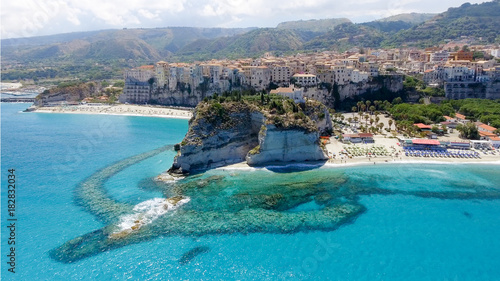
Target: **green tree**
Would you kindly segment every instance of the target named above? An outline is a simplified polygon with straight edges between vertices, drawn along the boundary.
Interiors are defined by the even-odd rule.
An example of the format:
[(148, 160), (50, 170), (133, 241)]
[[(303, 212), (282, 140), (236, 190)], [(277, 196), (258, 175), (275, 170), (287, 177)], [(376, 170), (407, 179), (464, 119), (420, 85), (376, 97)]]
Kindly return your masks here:
[(461, 124), (457, 126), (457, 129), (460, 133), (461, 137), (468, 139), (477, 140), (480, 138), (479, 132), (477, 128), (474, 123), (470, 122), (468, 123), (464, 124), (466, 125)]
[(393, 100), (392, 104), (401, 104), (402, 102), (402, 98), (401, 97), (397, 97)]
[(375, 110), (376, 109), (375, 106), (373, 106), (373, 105), (369, 107), (369, 111), (370, 111), (372, 115)]
[(366, 104), (366, 108), (370, 108), (371, 104), (372, 104), (370, 100), (368, 100), (364, 103)]
[(443, 131), (443, 134), (446, 134), (448, 131), (448, 127), (444, 124), (442, 124), (441, 127)]

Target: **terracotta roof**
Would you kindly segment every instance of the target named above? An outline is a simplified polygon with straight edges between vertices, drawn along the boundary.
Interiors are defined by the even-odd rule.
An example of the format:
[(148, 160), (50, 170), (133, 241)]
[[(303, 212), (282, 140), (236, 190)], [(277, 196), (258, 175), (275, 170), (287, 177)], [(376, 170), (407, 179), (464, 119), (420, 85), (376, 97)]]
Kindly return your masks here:
[(488, 132), (480, 131), (479, 130), (479, 135), (483, 137), (496, 136), (496, 134)]
[(421, 129), (430, 129), (433, 128), (429, 125), (426, 125), (422, 123), (417, 123), (413, 125)]
[(282, 94), (289, 93), (294, 93), (294, 90), (296, 90), (292, 87), (280, 87), (276, 89), (270, 91), (270, 94), (275, 94), (284, 93)]
[(359, 133), (359, 137), (365, 138), (368, 137), (373, 137), (373, 134), (369, 133)]
[(457, 116), (455, 117), (463, 120), (467, 119), (466, 118), (466, 116), (458, 113), (454, 114)]
[(487, 137), (492, 141), (500, 141), (500, 137)]
[(491, 131), (492, 132), (496, 130), (496, 128), (485, 124), (481, 124), (483, 125), (479, 125), (479, 127), (488, 131)]

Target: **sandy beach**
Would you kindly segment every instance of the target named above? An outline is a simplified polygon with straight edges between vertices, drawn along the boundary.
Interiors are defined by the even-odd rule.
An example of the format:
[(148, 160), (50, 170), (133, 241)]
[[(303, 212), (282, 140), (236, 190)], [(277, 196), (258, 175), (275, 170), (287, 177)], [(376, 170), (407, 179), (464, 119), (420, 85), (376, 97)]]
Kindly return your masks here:
[[(266, 165), (265, 167), (255, 167), (249, 166), (246, 162), (242, 162), (218, 168), (224, 170), (250, 170), (264, 168), (274, 166), (310, 166), (339, 167), (365, 165), (387, 164), (391, 163), (395, 164), (399, 163), (404, 164), (410, 163), (415, 164), (485, 164), (500, 165), (500, 151), (490, 151), (486, 153), (473, 149), (468, 152), (478, 152), (481, 158), (456, 158), (434, 157), (416, 157), (406, 156), (402, 148), (398, 144), (399, 141), (395, 138), (391, 138), (378, 135), (374, 136), (375, 144), (351, 144), (347, 145), (332, 138), (330, 142), (326, 146), (330, 159), (325, 162), (282, 163)], [(354, 147), (361, 149), (369, 149), (373, 147), (383, 147), (387, 153), (387, 156), (372, 156), (368, 155), (358, 156), (351, 156), (341, 153), (347, 146)]]
[(167, 118), (190, 119), (193, 115), (191, 110), (187, 108), (161, 107), (157, 106), (135, 105), (123, 104), (117, 105), (82, 105), (68, 106), (46, 107), (39, 107), (31, 112), (44, 113), (59, 113), (82, 114), (98, 114), (113, 115), (136, 116), (158, 117)]
[[(398, 162), (401, 163), (491, 163), (496, 162), (500, 163), (500, 152), (495, 150), (495, 151), (484, 152), (472, 149), (467, 152), (478, 152), (481, 158), (458, 158), (436, 157), (418, 157), (406, 156), (403, 149), (399, 144), (399, 140), (397, 138), (393, 138), (381, 135), (376, 135), (372, 138), (376, 141), (372, 144), (345, 144), (337, 140), (332, 138), (330, 142), (326, 146), (330, 159), (327, 163), (330, 164), (341, 164), (345, 165), (354, 164), (370, 164)], [(375, 147), (385, 148), (386, 156), (381, 156), (374, 155), (348, 156), (347, 154), (341, 153), (348, 147), (369, 150)], [(455, 152), (452, 148), (449, 152)]]

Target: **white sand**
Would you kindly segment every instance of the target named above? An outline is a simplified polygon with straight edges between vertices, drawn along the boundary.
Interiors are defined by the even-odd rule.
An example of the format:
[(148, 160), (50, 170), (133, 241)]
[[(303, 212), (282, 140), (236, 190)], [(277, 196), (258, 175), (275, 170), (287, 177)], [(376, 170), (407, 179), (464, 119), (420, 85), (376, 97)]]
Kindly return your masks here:
[(137, 116), (162, 117), (167, 118), (190, 119), (193, 115), (191, 110), (167, 107), (137, 105), (119, 104), (121, 105), (83, 105), (69, 106), (47, 107), (40, 107), (32, 112), (45, 113), (60, 113), (83, 114), (99, 114), (114, 115)]

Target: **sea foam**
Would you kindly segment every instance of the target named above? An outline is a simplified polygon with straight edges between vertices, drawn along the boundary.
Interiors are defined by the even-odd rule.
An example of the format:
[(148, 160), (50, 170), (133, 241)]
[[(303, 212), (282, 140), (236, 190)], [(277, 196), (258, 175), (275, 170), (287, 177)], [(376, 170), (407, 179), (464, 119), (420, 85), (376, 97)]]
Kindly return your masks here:
[(151, 223), (160, 217), (168, 213), (176, 210), (183, 205), (190, 201), (190, 197), (182, 197), (182, 199), (168, 198), (156, 198), (139, 203), (133, 209), (134, 213), (122, 216), (117, 226), (117, 230), (110, 236), (120, 236), (129, 234), (133, 231), (139, 230), (142, 227)]

